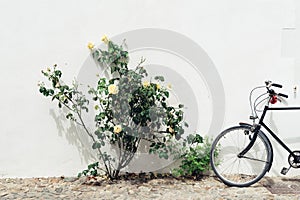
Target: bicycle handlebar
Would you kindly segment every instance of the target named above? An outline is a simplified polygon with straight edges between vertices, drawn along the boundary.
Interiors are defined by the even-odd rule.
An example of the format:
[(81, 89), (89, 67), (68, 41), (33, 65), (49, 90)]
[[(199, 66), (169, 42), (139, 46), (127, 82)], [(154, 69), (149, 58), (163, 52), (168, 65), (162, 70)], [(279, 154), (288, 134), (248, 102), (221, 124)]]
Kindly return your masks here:
[[(266, 105), (269, 105), (269, 103), (274, 104), (278, 101), (277, 97), (281, 97), (288, 98), (288, 95), (280, 93), (275, 92), (274, 89), (272, 89), (273, 86), (278, 88), (282, 88), (282, 86), (281, 84), (273, 83), (269, 80), (267, 81), (265, 81), (265, 85), (258, 86), (252, 89), (249, 96), (249, 100), (251, 109), (251, 114), (250, 119), (254, 120), (258, 118), (257, 112), (261, 112), (264, 110), (259, 110), (258, 106), (263, 105), (263, 103), (266, 103)], [(260, 95), (257, 96), (253, 103), (252, 98), (252, 96), (254, 91), (262, 88), (268, 89), (266, 90), (268, 91)]]
[(285, 97), (283, 98), (288, 98), (288, 95), (280, 93), (278, 93), (278, 96)]
[(274, 83), (272, 83), (271, 86), (278, 87), (278, 88), (282, 88), (282, 85)]
[(269, 94), (274, 95), (280, 96), (286, 98), (288, 98), (288, 95), (280, 93), (276, 94), (274, 90), (268, 88), (272, 86), (280, 88), (282, 88), (282, 85), (281, 84), (273, 83), (271, 81), (267, 81), (265, 82), (267, 85), (267, 87)]

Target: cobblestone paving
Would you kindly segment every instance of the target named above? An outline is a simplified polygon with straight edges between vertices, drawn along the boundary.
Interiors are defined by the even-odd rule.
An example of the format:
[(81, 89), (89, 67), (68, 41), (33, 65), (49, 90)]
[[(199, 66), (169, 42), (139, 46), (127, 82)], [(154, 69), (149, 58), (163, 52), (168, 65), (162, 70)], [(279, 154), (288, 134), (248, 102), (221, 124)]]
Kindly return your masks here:
[[(154, 179), (146, 181), (122, 180), (111, 182), (102, 179), (94, 180), (89, 180), (86, 178), (67, 178), (62, 177), (58, 178), (37, 178), (15, 179), (0, 179), (0, 200), (13, 199), (87, 199), (112, 199), (116, 200), (121, 199), (162, 199), (166, 200), (171, 199), (182, 199), (186, 200), (191, 199), (211, 200), (215, 199), (219, 200), (250, 199), (280, 200), (293, 199), (300, 199), (300, 194), (296, 192), (286, 190), (283, 188), (293, 188), (289, 186), (299, 186), (300, 180), (296, 178), (290, 179), (285, 179), (277, 177), (273, 178), (265, 178), (258, 183), (250, 187), (242, 188), (228, 187), (213, 177), (205, 177), (199, 181), (188, 179), (180, 180), (173, 178)], [(277, 191), (275, 185), (281, 185), (282, 194), (273, 194)], [(275, 192), (271, 190), (275, 188)]]

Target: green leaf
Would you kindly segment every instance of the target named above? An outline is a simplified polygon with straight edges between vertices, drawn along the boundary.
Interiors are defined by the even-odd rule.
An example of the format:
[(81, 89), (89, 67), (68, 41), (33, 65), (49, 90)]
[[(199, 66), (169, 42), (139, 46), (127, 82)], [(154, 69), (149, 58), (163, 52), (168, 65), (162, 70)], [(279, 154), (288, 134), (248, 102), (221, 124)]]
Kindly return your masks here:
[(40, 93), (44, 93), (46, 90), (46, 88), (42, 86), (41, 86), (39, 90)]
[(157, 144), (154, 142), (150, 144), (150, 147), (153, 147)]
[(72, 113), (68, 113), (66, 116), (67, 119), (72, 119), (73, 118), (73, 114)]
[(98, 174), (97, 170), (93, 170), (92, 172), (91, 170), (91, 175), (93, 176), (97, 176)]
[(164, 94), (168, 99), (169, 97), (169, 92), (167, 91), (165, 91)]
[(189, 126), (187, 122), (184, 122), (184, 126), (186, 127), (190, 127)]
[(198, 134), (196, 134), (192, 142), (193, 143), (203, 143), (203, 137)]
[(101, 147), (101, 144), (97, 142), (94, 142), (92, 146), (93, 149), (97, 149)]
[(62, 72), (59, 70), (55, 70), (54, 72), (55, 76), (58, 76), (60, 78), (62, 76)]
[(88, 170), (83, 170), (82, 173), (86, 176), (88, 172)]
[(162, 81), (164, 81), (164, 77), (162, 76), (155, 76), (154, 79), (157, 80), (164, 82)]

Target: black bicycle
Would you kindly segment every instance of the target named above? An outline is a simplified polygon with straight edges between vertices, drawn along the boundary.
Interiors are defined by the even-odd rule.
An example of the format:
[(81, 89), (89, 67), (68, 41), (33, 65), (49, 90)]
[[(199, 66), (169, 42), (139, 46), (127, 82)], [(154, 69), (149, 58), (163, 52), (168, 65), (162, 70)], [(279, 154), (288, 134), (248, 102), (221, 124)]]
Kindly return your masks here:
[[(266, 135), (261, 129), (264, 128), (283, 148), (289, 152), (288, 160), (290, 167), (281, 169), (281, 173), (285, 175), (291, 167), (294, 168), (300, 168), (300, 151), (292, 151), (264, 122), (265, 115), (269, 111), (296, 110), (300, 110), (300, 107), (276, 107), (268, 106), (282, 100), (281, 97), (288, 98), (286, 94), (277, 93), (271, 88), (275, 87), (282, 88), (282, 85), (273, 83), (270, 81), (266, 81), (264, 86), (255, 87), (250, 93), (250, 97), (249, 98), (252, 114), (250, 118), (253, 122), (252, 124), (244, 123), (239, 123), (239, 126), (229, 128), (220, 133), (213, 142), (210, 156), (212, 169), (219, 178), (228, 186), (247, 187), (259, 181), (271, 168), (273, 160), (273, 149), (270, 141)], [(252, 100), (253, 92), (263, 88), (267, 90), (265, 92), (257, 97), (254, 102)], [(259, 109), (262, 105), (263, 109)]]

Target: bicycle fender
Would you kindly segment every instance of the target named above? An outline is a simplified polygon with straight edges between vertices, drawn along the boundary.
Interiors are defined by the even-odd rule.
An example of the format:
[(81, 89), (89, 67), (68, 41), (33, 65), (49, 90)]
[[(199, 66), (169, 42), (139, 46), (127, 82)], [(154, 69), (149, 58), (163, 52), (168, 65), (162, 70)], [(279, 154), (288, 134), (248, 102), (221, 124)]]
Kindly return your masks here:
[(251, 128), (252, 125), (248, 123), (240, 122), (239, 125), (242, 126), (250, 126)]

